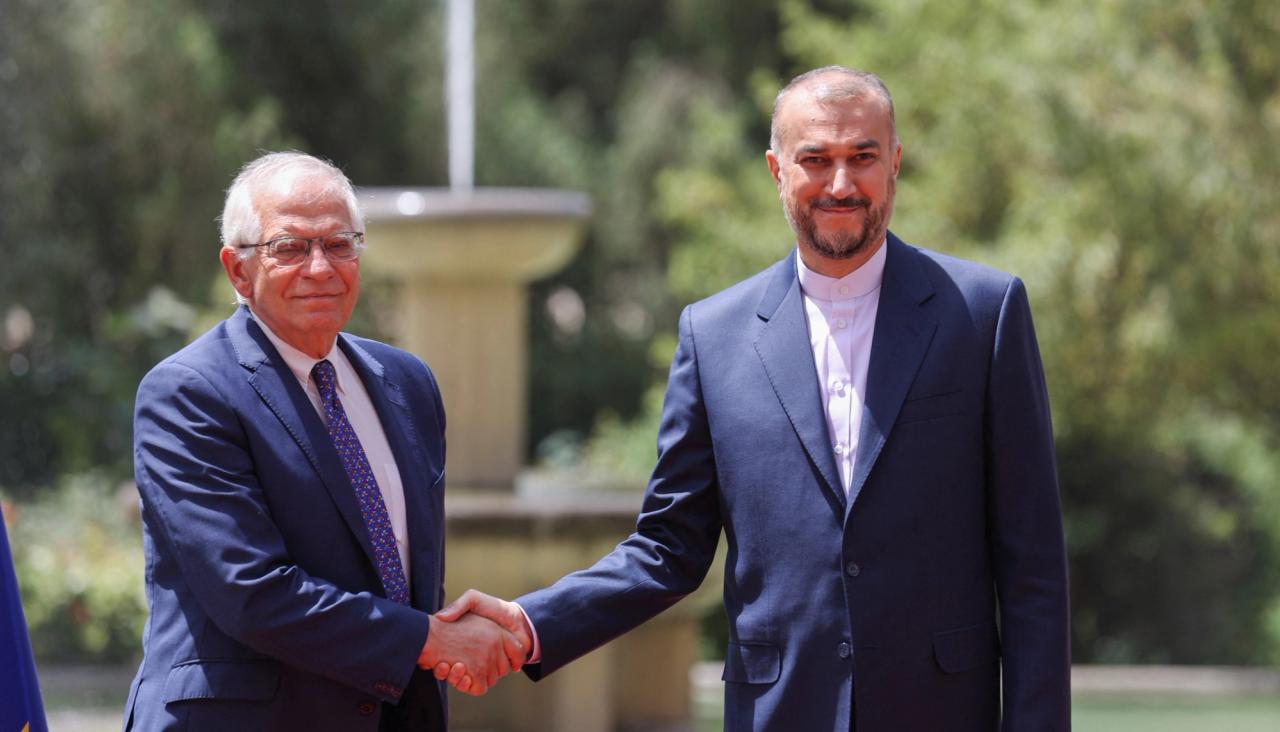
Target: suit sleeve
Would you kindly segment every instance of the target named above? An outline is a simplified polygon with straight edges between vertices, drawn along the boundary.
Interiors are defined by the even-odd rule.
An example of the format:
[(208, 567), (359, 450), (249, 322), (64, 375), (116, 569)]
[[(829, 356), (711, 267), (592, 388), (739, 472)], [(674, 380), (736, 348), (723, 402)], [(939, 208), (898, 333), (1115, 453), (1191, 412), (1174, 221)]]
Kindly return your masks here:
[(568, 575), (551, 586), (518, 599), (538, 633), (542, 661), (525, 669), (536, 680), (637, 626), (679, 601), (701, 584), (713, 560), (722, 527), (713, 449), (701, 392), (690, 307), (685, 309), (680, 320), (678, 345), (672, 363), (658, 436), (658, 459), (648, 485), (635, 532), (591, 568)]
[(139, 387), (135, 417), (135, 470), (145, 518), (162, 552), (176, 560), (186, 587), (217, 629), (237, 642), (293, 666), (316, 673), (389, 701), (396, 701), (409, 682), (428, 631), (428, 615), (369, 593), (348, 593), (322, 578), (310, 576), (290, 561), (285, 543), (268, 510), (238, 417), (227, 400), (203, 376), (188, 366), (170, 362), (153, 369)]
[(1014, 278), (1005, 293), (997, 323), (987, 393), (986, 418), (986, 457), (989, 524), (995, 567), (1003, 653), (1003, 729), (1008, 731), (1029, 729), (1065, 732), (1070, 729), (1070, 639), (1067, 564), (1048, 397), (1027, 297), (1022, 283)]

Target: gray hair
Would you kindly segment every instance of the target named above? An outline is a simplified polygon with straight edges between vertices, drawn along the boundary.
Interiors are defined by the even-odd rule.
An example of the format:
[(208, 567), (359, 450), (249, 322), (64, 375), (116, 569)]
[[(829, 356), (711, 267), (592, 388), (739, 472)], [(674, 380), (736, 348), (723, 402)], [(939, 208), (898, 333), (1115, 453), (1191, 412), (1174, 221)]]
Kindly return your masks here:
[(293, 177), (325, 180), (326, 184), (319, 195), (337, 194), (345, 198), (354, 228), (361, 232), (364, 228), (364, 218), (352, 185), (346, 175), (332, 162), (297, 151), (267, 153), (244, 165), (228, 189), (221, 218), (221, 246), (236, 248), (241, 259), (245, 259), (253, 254), (253, 250), (241, 246), (261, 243), (261, 223), (255, 201), (258, 194), (279, 178)]
[(879, 96), (887, 107), (895, 144), (898, 140), (893, 102), (888, 88), (878, 76), (870, 72), (837, 65), (832, 65), (811, 70), (798, 75), (779, 91), (775, 99), (771, 116), (770, 147), (777, 153), (780, 146), (780, 132), (778, 126), (779, 112), (787, 96), (798, 88), (806, 86), (820, 77), (832, 76), (837, 78), (832, 84), (824, 86), (817, 91), (820, 101), (831, 101), (859, 97), (869, 93)]

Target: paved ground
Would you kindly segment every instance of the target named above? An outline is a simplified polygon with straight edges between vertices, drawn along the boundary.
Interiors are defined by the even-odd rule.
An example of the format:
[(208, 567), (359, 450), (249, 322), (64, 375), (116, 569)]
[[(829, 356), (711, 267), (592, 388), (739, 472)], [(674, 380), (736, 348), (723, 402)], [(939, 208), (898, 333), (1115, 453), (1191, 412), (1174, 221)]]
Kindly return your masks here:
[[(1246, 695), (1262, 700), (1280, 695), (1280, 670), (1213, 667), (1115, 667), (1076, 667), (1073, 671), (1073, 689), (1107, 712), (1108, 696), (1158, 694), (1185, 703), (1194, 699)], [(56, 732), (118, 732), (121, 726), (121, 712), (134, 668), (58, 667), (39, 669), (40, 681), (50, 729)], [(717, 717), (722, 696), (721, 666), (715, 662), (696, 665), (691, 674), (694, 703), (703, 718), (697, 726), (702, 730), (720, 729)], [(1144, 729), (1111, 713), (1119, 727), (1090, 723), (1089, 730)], [(1270, 723), (1275, 713), (1272, 707), (1258, 711), (1256, 716), (1267, 719), (1258, 729), (1276, 729)], [(1197, 709), (1169, 710), (1178, 717), (1195, 716)], [(1081, 728), (1092, 707), (1079, 708)], [(1166, 722), (1149, 729), (1172, 729)], [(480, 730), (454, 732), (486, 732)]]

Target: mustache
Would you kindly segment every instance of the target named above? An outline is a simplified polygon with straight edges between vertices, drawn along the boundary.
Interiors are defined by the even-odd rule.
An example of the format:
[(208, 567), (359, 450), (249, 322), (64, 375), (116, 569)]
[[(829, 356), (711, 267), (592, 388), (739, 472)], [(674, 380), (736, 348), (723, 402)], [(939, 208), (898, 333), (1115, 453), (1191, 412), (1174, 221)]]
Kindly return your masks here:
[(870, 206), (870, 200), (862, 197), (854, 196), (841, 198), (827, 197), (816, 199), (811, 203), (811, 208), (856, 208), (861, 207), (865, 208)]

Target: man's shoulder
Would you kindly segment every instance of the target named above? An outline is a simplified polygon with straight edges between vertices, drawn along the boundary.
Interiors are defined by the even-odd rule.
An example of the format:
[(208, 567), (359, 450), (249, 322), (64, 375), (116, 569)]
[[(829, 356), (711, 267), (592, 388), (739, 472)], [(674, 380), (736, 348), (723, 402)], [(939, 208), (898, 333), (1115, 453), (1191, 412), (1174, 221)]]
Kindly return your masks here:
[[(917, 272), (929, 281), (934, 288), (954, 289), (967, 297), (992, 297), (1001, 298), (1015, 280), (1015, 276), (983, 263), (901, 241), (895, 237), (891, 241), (897, 241), (896, 254), (905, 261), (897, 269), (908, 277)], [(896, 249), (890, 249), (890, 257), (894, 256)]]
[(385, 366), (415, 367), (420, 366), (425, 367), (425, 363), (413, 353), (384, 342), (346, 332), (342, 332), (341, 336), (350, 347), (376, 360)]
[(235, 365), (234, 351), (228, 332), (228, 320), (221, 321), (186, 345), (157, 363), (150, 371), (154, 372), (175, 367), (184, 367), (200, 373), (204, 373), (224, 368), (228, 364)]
[(968, 279), (978, 279), (1008, 282), (1013, 275), (978, 261), (964, 258), (933, 249), (903, 242), (903, 246), (930, 261), (940, 268), (953, 276)]
[(431, 369), (420, 357), (408, 351), (378, 340), (343, 332), (339, 337), (345, 342), (348, 356), (372, 362), (367, 364), (383, 371), (394, 380), (413, 383), (424, 380), (434, 387), (435, 378)]
[(157, 401), (167, 401), (180, 391), (192, 394), (201, 393), (212, 395), (226, 392), (231, 376), (241, 370), (227, 330), (228, 320), (223, 320), (191, 342), (153, 366), (141, 379), (137, 392), (137, 399), (139, 404)]

